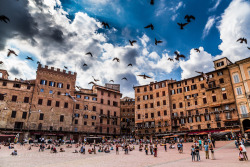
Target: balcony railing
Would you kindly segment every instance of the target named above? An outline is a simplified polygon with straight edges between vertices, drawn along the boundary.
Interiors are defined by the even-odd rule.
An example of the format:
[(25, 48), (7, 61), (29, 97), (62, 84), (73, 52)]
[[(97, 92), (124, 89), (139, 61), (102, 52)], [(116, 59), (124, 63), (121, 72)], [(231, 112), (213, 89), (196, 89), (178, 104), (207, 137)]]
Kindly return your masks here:
[(241, 114), (241, 118), (249, 118), (250, 117), (250, 113), (245, 113), (247, 114)]

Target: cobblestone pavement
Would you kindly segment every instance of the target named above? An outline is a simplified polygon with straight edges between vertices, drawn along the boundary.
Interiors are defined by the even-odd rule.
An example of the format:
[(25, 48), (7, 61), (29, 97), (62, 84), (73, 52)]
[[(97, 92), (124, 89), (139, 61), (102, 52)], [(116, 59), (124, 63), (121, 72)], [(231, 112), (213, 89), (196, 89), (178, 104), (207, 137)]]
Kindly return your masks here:
[[(166, 153), (163, 146), (158, 146), (158, 158), (151, 155), (145, 155), (145, 152), (138, 152), (138, 146), (135, 146), (136, 149), (127, 155), (126, 156), (120, 147), (120, 155), (116, 155), (115, 151), (111, 151), (111, 153), (106, 153), (88, 154), (72, 153), (76, 148), (65, 148), (66, 152), (53, 154), (49, 150), (45, 150), (44, 152), (38, 152), (39, 147), (32, 147), (32, 150), (27, 150), (28, 145), (22, 147), (16, 144), (15, 148), (18, 152), (18, 156), (11, 156), (10, 153), (14, 150), (9, 150), (7, 147), (1, 146), (0, 153), (0, 167), (67, 167), (72, 166), (76, 167), (80, 166), (89, 167), (153, 167), (159, 167), (172, 166), (176, 167), (191, 166), (200, 166), (204, 167), (209, 166), (209, 167), (214, 166), (222, 167), (224, 166), (229, 167), (233, 167), (242, 166), (240, 167), (250, 166), (250, 161), (244, 161), (242, 162), (238, 160), (238, 150), (234, 147), (234, 142), (230, 141), (216, 141), (215, 156), (216, 160), (205, 159), (204, 151), (201, 151), (201, 161), (197, 162), (192, 162), (191, 159), (190, 150), (192, 143), (184, 143), (184, 150), (182, 154), (178, 153), (177, 149), (168, 149)], [(250, 147), (246, 147), (249, 154), (250, 152)], [(89, 146), (86, 147), (88, 150)]]

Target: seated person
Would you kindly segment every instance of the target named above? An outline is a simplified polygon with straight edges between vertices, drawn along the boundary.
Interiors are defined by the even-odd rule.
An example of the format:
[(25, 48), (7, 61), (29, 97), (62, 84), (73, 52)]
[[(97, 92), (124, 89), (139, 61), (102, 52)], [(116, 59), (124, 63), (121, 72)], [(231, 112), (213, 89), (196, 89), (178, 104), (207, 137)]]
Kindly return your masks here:
[(50, 145), (47, 145), (49, 146), (45, 149), (50, 149)]
[(79, 145), (77, 144), (76, 143), (75, 148), (78, 148)]
[(28, 148), (28, 150), (31, 150), (31, 144)]
[(13, 155), (17, 155), (17, 150), (15, 150), (10, 154)]
[(88, 150), (89, 154), (92, 154), (92, 150), (89, 148)]
[(76, 150), (72, 153), (78, 153), (78, 151)]
[(67, 148), (72, 148), (72, 146), (68, 144), (66, 147)]
[(52, 153), (57, 153), (56, 147), (53, 147), (52, 151), (51, 149)]
[(112, 145), (110, 150), (113, 150), (113, 146)]
[(66, 151), (62, 148), (60, 148), (60, 152), (64, 152)]

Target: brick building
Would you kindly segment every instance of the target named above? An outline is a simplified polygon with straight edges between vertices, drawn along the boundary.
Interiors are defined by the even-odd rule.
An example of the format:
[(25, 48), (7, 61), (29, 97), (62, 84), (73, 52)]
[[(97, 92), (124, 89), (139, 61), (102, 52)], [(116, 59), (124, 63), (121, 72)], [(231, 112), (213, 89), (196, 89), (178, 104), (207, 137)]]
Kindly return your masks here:
[[(0, 111), (0, 129), (1, 133), (19, 132), (21, 137), (26, 137), (30, 136), (34, 138), (47, 137), (56, 139), (57, 138), (80, 140), (85, 137), (90, 136), (99, 136), (114, 137), (120, 134), (120, 123), (119, 119), (120, 101), (121, 95), (120, 91), (109, 88), (96, 85), (91, 88), (93, 89), (75, 89), (76, 77), (77, 73), (62, 71), (53, 67), (49, 68), (48, 66), (43, 67), (39, 63), (37, 71), (36, 79), (28, 81), (16, 80), (13, 81), (8, 79), (8, 73), (4, 70), (0, 70)], [(102, 123), (100, 120), (101, 118), (102, 111), (108, 114), (107, 120)], [(120, 87), (116, 85), (115, 88)]]
[(125, 137), (133, 137), (135, 134), (135, 100), (133, 98), (125, 97), (121, 99), (121, 106), (120, 110), (121, 116), (121, 136)]
[(188, 135), (204, 132), (210, 132), (221, 131), (227, 129), (232, 129), (240, 127), (234, 92), (230, 74), (229, 66), (233, 64), (226, 57), (218, 60), (214, 61), (215, 69), (216, 70), (206, 73), (207, 79), (201, 75), (179, 81), (166, 80), (149, 84), (149, 85), (138, 86), (134, 87), (135, 91), (135, 100), (136, 112), (135, 120), (137, 131), (136, 136), (139, 138), (153, 138), (173, 134)]

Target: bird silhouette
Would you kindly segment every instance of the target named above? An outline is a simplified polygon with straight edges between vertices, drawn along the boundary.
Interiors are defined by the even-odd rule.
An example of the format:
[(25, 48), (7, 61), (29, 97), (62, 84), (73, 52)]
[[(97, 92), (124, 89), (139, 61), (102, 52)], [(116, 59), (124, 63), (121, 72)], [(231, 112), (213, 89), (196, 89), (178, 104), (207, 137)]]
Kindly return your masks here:
[(92, 76), (95, 82), (98, 82), (99, 80), (100, 79), (96, 79)]
[(250, 47), (246, 47), (249, 49), (250, 51)]
[(4, 15), (0, 15), (0, 21), (2, 21), (6, 23), (10, 22), (10, 19)]
[(122, 80), (127, 80), (127, 78), (125, 77), (123, 77)]
[(66, 69), (68, 69), (68, 67), (66, 66), (63, 67)]
[(90, 55), (92, 58), (93, 56), (91, 52), (87, 52), (89, 53), (86, 53), (86, 55)]
[(173, 61), (173, 62), (175, 61), (171, 58), (168, 58), (169, 61)]
[(102, 22), (102, 24), (106, 29), (107, 27), (110, 28), (108, 23), (104, 22)]
[(150, 0), (150, 4), (153, 5), (154, 5), (154, 0)]
[(9, 51), (7, 55), (8, 58), (11, 54), (17, 55), (15, 56), (18, 56), (15, 52), (14, 50), (8, 49)]
[(184, 58), (186, 57), (182, 54), (178, 54), (180, 53), (176, 51), (174, 52), (176, 55), (175, 59), (178, 61), (179, 61), (179, 58)]
[(83, 88), (79, 86), (76, 86), (76, 88), (80, 90), (81, 89)]
[(41, 64), (40, 61), (37, 61), (37, 64)]
[(191, 19), (195, 20), (195, 17), (192, 15), (187, 15), (183, 18), (186, 19), (188, 23), (191, 22)]
[(120, 62), (119, 58), (115, 57), (113, 60), (113, 61), (117, 60), (115, 61)]
[(113, 82), (114, 84), (114, 80), (110, 80), (109, 82)]
[(162, 43), (164, 41), (158, 40), (155, 38), (155, 45), (159, 44), (157, 43)]
[(134, 46), (132, 45), (138, 41), (135, 40), (131, 41), (130, 39), (129, 41), (131, 46)]
[(148, 76), (144, 74), (145, 75), (136, 75), (142, 77), (144, 78), (142, 79), (152, 78)]
[(0, 61), (0, 65), (4, 64), (3, 63), (3, 61)]
[(180, 29), (184, 29), (184, 25), (185, 26), (189, 23), (183, 23), (185, 24), (181, 23), (177, 23), (180, 27)]
[(145, 28), (151, 28), (151, 30), (154, 30), (154, 28), (153, 24), (150, 24), (144, 27)]
[(207, 81), (208, 84), (209, 79), (208, 75), (203, 72), (196, 71), (194, 72), (198, 73), (204, 77)]
[(29, 60), (34, 61), (32, 57), (27, 56), (26, 59)]
[(96, 83), (95, 83), (92, 81), (87, 84), (91, 84), (96, 85)]
[(195, 51), (200, 53), (200, 50), (197, 48), (194, 49)]
[(131, 64), (131, 63), (127, 65), (129, 66), (134, 66)]
[(84, 62), (83, 66), (87, 66), (86, 62), (85, 64)]
[(240, 38), (236, 41), (238, 42), (239, 40), (241, 44), (242, 43), (245, 42), (247, 45), (247, 39), (245, 38)]

